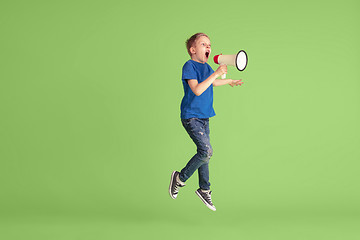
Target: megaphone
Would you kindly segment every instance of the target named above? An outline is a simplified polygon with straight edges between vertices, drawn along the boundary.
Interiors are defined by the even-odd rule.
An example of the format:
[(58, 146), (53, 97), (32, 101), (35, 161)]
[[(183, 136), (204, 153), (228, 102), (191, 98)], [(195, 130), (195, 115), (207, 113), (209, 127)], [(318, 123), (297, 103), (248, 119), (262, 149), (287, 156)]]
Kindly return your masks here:
[[(222, 54), (214, 56), (214, 61), (215, 63), (220, 65), (223, 64), (227, 65), (236, 66), (236, 67), (239, 71), (243, 71), (245, 69), (247, 65), (248, 59), (246, 52), (244, 50), (240, 50), (237, 54), (233, 55), (222, 55)], [(220, 77), (223, 79), (227, 78), (226, 77), (226, 74), (224, 74)]]

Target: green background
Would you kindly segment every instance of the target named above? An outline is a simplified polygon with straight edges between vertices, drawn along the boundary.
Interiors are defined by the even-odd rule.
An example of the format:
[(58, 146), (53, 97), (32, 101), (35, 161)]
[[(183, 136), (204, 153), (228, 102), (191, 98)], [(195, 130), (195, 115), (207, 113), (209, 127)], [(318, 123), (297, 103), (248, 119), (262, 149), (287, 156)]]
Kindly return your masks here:
[[(331, 1), (96, 1), (1, 1), (0, 6), (0, 112), (0, 239), (142, 239), (146, 238), (171, 239), (245, 239), (249, 240), (360, 239), (360, 195), (359, 191), (360, 143), (360, 64), (359, 2), (354, 0)], [(179, 107), (182, 96), (181, 67), (189, 59), (183, 42), (195, 32), (205, 32), (210, 36), (213, 54), (234, 54), (242, 48), (248, 52), (249, 62), (246, 71), (240, 72), (229, 66), (228, 77), (246, 82), (240, 87), (223, 86), (214, 89), (214, 105), (217, 116), (211, 119), (211, 139), (214, 151), (210, 167), (213, 199), (218, 211), (209, 211), (193, 193), (197, 188), (197, 174), (192, 177), (175, 201), (167, 193), (171, 172), (182, 168), (196, 149), (180, 124)], [(210, 60), (212, 68), (218, 67)]]

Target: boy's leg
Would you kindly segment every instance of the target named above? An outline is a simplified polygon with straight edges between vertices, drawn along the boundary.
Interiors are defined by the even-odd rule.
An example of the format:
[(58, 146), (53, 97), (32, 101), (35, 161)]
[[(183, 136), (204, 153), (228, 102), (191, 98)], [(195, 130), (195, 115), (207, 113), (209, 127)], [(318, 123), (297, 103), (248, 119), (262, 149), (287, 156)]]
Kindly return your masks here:
[(198, 168), (199, 185), (200, 189), (205, 190), (210, 190), (209, 173), (209, 165), (210, 164), (206, 163), (202, 165)]
[[(179, 176), (181, 181), (185, 181), (198, 169), (199, 178), (199, 182), (200, 188), (195, 192), (207, 207), (212, 210), (216, 212), (216, 209), (212, 202), (211, 197), (210, 185), (209, 178), (209, 160), (212, 155), (212, 148), (210, 144), (209, 129), (209, 121), (201, 119), (192, 119), (183, 121), (183, 124), (185, 128), (197, 147), (197, 153), (193, 157), (188, 163), (185, 168), (183, 168)], [(182, 173), (185, 178), (181, 176)]]
[[(210, 142), (208, 131), (208, 119), (203, 119), (191, 118), (193, 119), (182, 120), (183, 125), (186, 130), (191, 138), (197, 146), (197, 152), (190, 160), (187, 164), (181, 171), (179, 176), (180, 180), (184, 182), (191, 177), (194, 172), (200, 168), (204, 164), (208, 165), (209, 160), (212, 155), (212, 148)], [(210, 185), (209, 180), (208, 167), (203, 167), (199, 174), (199, 183), (201, 180), (201, 185), (209, 187)]]
[[(202, 165), (201, 165), (198, 170), (199, 184), (200, 189), (207, 190), (211, 189), (210, 188), (209, 175), (209, 165), (210, 164), (206, 163)], [(209, 121), (205, 122), (205, 133), (210, 141), (210, 136)], [(210, 144), (210, 148), (212, 148)]]

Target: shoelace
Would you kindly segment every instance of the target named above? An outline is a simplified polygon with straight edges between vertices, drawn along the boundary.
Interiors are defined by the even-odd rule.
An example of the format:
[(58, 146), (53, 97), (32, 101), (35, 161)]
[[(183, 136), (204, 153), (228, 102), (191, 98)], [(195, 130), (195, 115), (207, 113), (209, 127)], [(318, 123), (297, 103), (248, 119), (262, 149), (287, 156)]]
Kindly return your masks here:
[(177, 181), (174, 188), (174, 194), (177, 194), (179, 190), (179, 189), (181, 186)]

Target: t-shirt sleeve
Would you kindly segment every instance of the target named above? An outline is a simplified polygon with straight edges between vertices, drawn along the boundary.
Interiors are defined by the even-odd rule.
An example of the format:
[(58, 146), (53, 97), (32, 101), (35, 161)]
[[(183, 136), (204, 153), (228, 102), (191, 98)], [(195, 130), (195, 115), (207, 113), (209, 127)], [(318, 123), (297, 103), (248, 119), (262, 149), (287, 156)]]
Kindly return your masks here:
[(194, 65), (189, 62), (188, 62), (184, 64), (182, 71), (182, 80), (197, 79), (198, 81), (197, 73), (196, 73)]
[(209, 69), (210, 75), (214, 73), (214, 71), (210, 65), (208, 65)]

